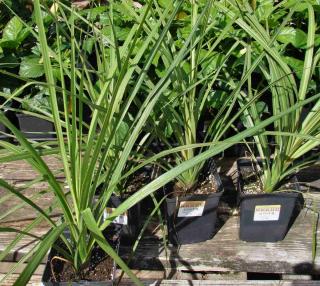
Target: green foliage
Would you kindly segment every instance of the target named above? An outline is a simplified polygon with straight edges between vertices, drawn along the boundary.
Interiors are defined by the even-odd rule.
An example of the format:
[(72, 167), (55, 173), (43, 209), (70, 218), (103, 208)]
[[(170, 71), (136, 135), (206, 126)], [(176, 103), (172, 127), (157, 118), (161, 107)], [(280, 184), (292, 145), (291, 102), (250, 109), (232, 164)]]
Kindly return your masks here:
[(36, 78), (40, 77), (44, 75), (44, 70), (43, 65), (41, 62), (41, 58), (36, 56), (23, 57), (20, 66), (19, 74), (21, 77), (32, 78)]
[[(87, 262), (94, 246), (98, 245), (122, 267), (136, 284), (140, 283), (102, 235), (114, 218), (173, 180), (178, 180), (185, 189), (191, 189), (196, 183), (205, 161), (232, 146), (253, 137), (259, 154), (264, 159), (263, 178), (265, 192), (274, 191), (289, 174), (313, 162), (315, 158), (306, 156), (320, 143), (319, 113), (320, 104), (319, 83), (319, 10), (317, 1), (281, 1), (277, 4), (269, 0), (245, 1), (141, 1), (141, 7), (134, 6), (132, 1), (109, 1), (107, 6), (94, 5), (82, 10), (76, 10), (63, 1), (52, 2), (35, 0), (32, 18), (17, 12), (18, 2), (10, 1), (2, 2), (10, 16), (4, 15), (0, 46), (0, 94), (2, 98), (0, 120), (17, 137), (18, 145), (1, 141), (0, 163), (24, 159), (38, 172), (38, 177), (31, 184), (46, 181), (49, 187), (43, 192), (53, 192), (55, 200), (50, 208), (42, 210), (19, 190), (0, 179), (1, 187), (22, 201), (16, 209), (29, 205), (40, 215), (14, 239), (0, 256), (0, 260), (40, 223), (44, 220), (51, 226), (51, 230), (41, 238), (32, 251), (18, 261), (16, 268), (27, 260), (31, 261), (15, 285), (25, 285), (47, 251), (58, 238), (62, 241), (65, 258), (71, 261), (77, 271)], [(57, 135), (56, 142), (31, 143), (5, 116), (3, 111), (17, 103), (22, 104), (22, 111), (52, 121)], [(153, 162), (164, 166), (165, 172), (129, 197), (103, 222), (103, 213), (111, 195), (124, 193), (127, 179), (142, 167)], [(57, 156), (62, 162), (68, 192), (61, 184), (42, 157), (49, 154)], [(162, 141), (169, 149), (148, 157), (150, 143), (156, 139)], [(247, 129), (228, 137), (230, 130), (241, 120)], [(50, 216), (57, 207), (62, 211), (62, 220), (54, 223)], [(90, 109), (90, 120), (84, 121), (84, 108)], [(312, 109), (304, 117), (302, 111), (306, 105)], [(65, 236), (65, 231), (70, 232), (70, 239)], [(165, 160), (174, 157), (174, 163)], [(274, 139), (275, 148), (269, 144)], [(13, 272), (13, 268), (3, 279)]]
[[(263, 25), (259, 25), (259, 19), (255, 14), (251, 14), (246, 7), (242, 7), (242, 19), (238, 21), (239, 26), (246, 30), (251, 39), (245, 39), (246, 59), (245, 67), (250, 68), (259, 57), (265, 57), (259, 66), (263, 78), (258, 85), (254, 84), (254, 77), (249, 77), (247, 81), (247, 92), (241, 92), (241, 101), (246, 102), (258, 94), (266, 94), (271, 98), (273, 115), (280, 114), (298, 102), (304, 103), (313, 94), (319, 92), (314, 82), (315, 78), (315, 68), (319, 61), (319, 53), (316, 49), (317, 17), (313, 6), (307, 2), (303, 2), (303, 8), (300, 4), (287, 6), (285, 2), (282, 8), (279, 4), (278, 10), (274, 8), (275, 14), (280, 13), (281, 17), (277, 18), (278, 26), (268, 31), (268, 21)], [(311, 150), (320, 145), (319, 120), (319, 99), (310, 105), (310, 109), (305, 116), (304, 109), (299, 108), (275, 121), (272, 131), (263, 132), (254, 137), (258, 153), (263, 160), (263, 171), (262, 182), (266, 192), (276, 191), (286, 179), (300, 168), (306, 167), (313, 163), (314, 159), (310, 154)], [(247, 111), (243, 119), (247, 128), (252, 128), (261, 122), (261, 110), (258, 105), (252, 105)], [(257, 53), (256, 46), (263, 48), (264, 52)], [(275, 142), (271, 145), (270, 139)], [(294, 22), (297, 27), (292, 27)], [(279, 46), (279, 42), (285, 44)]]
[(29, 29), (24, 27), (24, 26), (21, 20), (18, 16), (14, 16), (7, 24), (4, 29), (2, 35), (2, 37), (0, 41), (0, 45), (2, 48), (9, 48), (14, 49), (18, 48), (25, 39), (29, 34)]

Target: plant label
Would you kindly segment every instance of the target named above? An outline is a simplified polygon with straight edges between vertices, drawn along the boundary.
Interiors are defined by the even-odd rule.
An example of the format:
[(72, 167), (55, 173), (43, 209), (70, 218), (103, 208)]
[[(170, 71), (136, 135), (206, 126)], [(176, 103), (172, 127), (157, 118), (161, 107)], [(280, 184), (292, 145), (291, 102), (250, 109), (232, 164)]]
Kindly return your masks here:
[(178, 217), (191, 217), (202, 216), (204, 209), (205, 205), (205, 201), (182, 201), (179, 206)]
[[(118, 224), (124, 225), (128, 225), (128, 217), (127, 212), (125, 213), (120, 215), (113, 220), (113, 223)], [(104, 212), (104, 220), (106, 220), (111, 214), (115, 209), (116, 208), (113, 208), (107, 207)]]
[(256, 206), (255, 207), (254, 217), (253, 220), (256, 221), (278, 221), (279, 219), (281, 207), (281, 205), (258, 205)]

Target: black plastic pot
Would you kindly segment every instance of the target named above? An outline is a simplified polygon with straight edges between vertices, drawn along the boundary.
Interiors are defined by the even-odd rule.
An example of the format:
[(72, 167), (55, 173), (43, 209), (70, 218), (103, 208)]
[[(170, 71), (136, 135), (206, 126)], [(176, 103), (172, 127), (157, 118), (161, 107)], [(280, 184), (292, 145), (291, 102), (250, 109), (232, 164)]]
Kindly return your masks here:
[(240, 225), (239, 236), (241, 240), (252, 242), (274, 242), (283, 240), (298, 214), (303, 205), (303, 197), (300, 192), (299, 186), (295, 177), (292, 177), (289, 181), (288, 186), (284, 186), (282, 189), (288, 188), (288, 192), (283, 191), (279, 192), (245, 195), (242, 190), (245, 183), (241, 175), (241, 168), (247, 168), (253, 164), (250, 160), (241, 159), (237, 161), (239, 175), (238, 178), (238, 184), (240, 207)]
[[(123, 215), (117, 218), (113, 223), (115, 228), (120, 231), (121, 244), (130, 244), (135, 241), (139, 234), (143, 223), (141, 213), (141, 205), (142, 204), (138, 203), (132, 207)], [(114, 195), (112, 195), (108, 203), (108, 207), (115, 208), (119, 206), (125, 199)]]
[[(0, 123), (0, 140), (3, 140), (9, 142), (13, 140), (13, 137), (9, 135), (12, 135), (11, 131), (7, 128), (6, 127), (4, 124)], [(12, 124), (16, 125), (16, 118), (13, 112), (9, 111), (5, 111), (5, 113), (4, 113), (7, 118)]]
[(25, 136), (30, 139), (39, 140), (48, 140), (52, 139), (56, 137), (54, 133), (54, 126), (52, 122), (33, 116), (24, 114), (17, 114), (20, 129)]
[[(61, 257), (61, 255), (53, 248), (52, 248), (49, 253), (47, 262), (42, 276), (41, 285), (44, 286), (68, 286), (72, 285), (73, 286), (94, 285), (99, 286), (109, 286), (114, 284), (117, 269), (116, 264), (113, 260), (112, 278), (108, 280), (107, 278), (105, 281), (87, 281), (87, 280), (67, 282), (52, 282), (50, 281), (52, 277), (51, 264), (50, 262), (52, 258), (56, 256)], [(109, 243), (113, 246), (117, 253), (118, 253), (119, 249), (119, 240), (115, 241), (110, 241), (109, 239)]]
[(218, 205), (223, 192), (223, 186), (219, 175), (214, 167), (208, 172), (213, 175), (218, 187), (218, 192), (209, 194), (201, 194), (176, 197), (168, 197), (166, 200), (166, 216), (169, 242), (174, 245), (189, 244), (196, 243), (208, 240), (212, 238), (216, 232), (217, 212)]
[(4, 134), (2, 133), (7, 133), (6, 127), (2, 124), (0, 122), (0, 140), (5, 140), (9, 137)]
[[(214, 235), (216, 230), (217, 210), (220, 199), (223, 192), (219, 192), (208, 195), (200, 195), (186, 196), (182, 198), (170, 198), (166, 199), (167, 222), (168, 226), (168, 236), (170, 243), (176, 245), (197, 243), (211, 239)], [(188, 206), (188, 201), (191, 206), (198, 206), (200, 215), (189, 217), (183, 217), (179, 216), (179, 211), (180, 207)], [(200, 210), (203, 205), (203, 211)]]

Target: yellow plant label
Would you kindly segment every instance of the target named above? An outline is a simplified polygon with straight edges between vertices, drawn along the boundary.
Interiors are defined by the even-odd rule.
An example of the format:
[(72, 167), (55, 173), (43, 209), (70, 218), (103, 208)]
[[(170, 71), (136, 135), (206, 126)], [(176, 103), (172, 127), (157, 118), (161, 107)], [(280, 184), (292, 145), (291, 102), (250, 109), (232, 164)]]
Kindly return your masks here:
[[(124, 225), (128, 225), (128, 216), (126, 211), (125, 213), (120, 215), (113, 220), (113, 223), (118, 224)], [(116, 208), (113, 208), (107, 207), (104, 212), (104, 220), (106, 220), (112, 213), (115, 209)]]
[(205, 201), (182, 201), (179, 206), (178, 217), (191, 217), (202, 216), (204, 209), (205, 205)]
[(253, 220), (256, 221), (278, 221), (280, 216), (281, 206), (282, 205), (257, 205), (255, 208), (254, 216)]

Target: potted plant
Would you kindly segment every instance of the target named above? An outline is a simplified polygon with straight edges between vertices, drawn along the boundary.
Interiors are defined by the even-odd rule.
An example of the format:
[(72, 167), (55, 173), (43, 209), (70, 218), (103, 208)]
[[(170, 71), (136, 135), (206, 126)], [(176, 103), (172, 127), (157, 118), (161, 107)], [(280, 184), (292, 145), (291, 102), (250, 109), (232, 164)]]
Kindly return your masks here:
[[(141, 188), (116, 207), (107, 218), (103, 220), (104, 211), (112, 195), (123, 188), (122, 181), (132, 173), (132, 169), (124, 170), (146, 122), (158, 100), (171, 81), (170, 75), (174, 69), (189, 52), (188, 45), (193, 37), (192, 33), (169, 67), (167, 73), (146, 91), (144, 84), (148, 79), (146, 74), (158, 51), (161, 44), (165, 42), (168, 31), (183, 1), (176, 3), (173, 10), (166, 10), (161, 16), (162, 21), (157, 22), (148, 34), (143, 34), (143, 41), (137, 53), (132, 53), (143, 32), (142, 27), (151, 12), (152, 2), (138, 12), (139, 21), (131, 27), (131, 31), (123, 42), (118, 41), (114, 30), (111, 37), (107, 37), (93, 24), (76, 11), (59, 1), (54, 5), (57, 46), (61, 45), (63, 37), (70, 37), (70, 64), (64, 62), (61, 52), (53, 53), (48, 44), (42, 16), (42, 7), (39, 0), (35, 0), (33, 4), (37, 28), (28, 27), (39, 44), (46, 79), (41, 84), (48, 89), (48, 96), (58, 144), (44, 143), (40, 144), (27, 140), (24, 134), (15, 127), (1, 111), (0, 120), (16, 137), (18, 145), (6, 144), (0, 160), (2, 162), (23, 159), (27, 160), (39, 174), (39, 181), (45, 180), (48, 184), (48, 190), (54, 194), (54, 201), (48, 209), (43, 209), (10, 184), (0, 178), (0, 185), (9, 192), (37, 211), (40, 215), (22, 231), (14, 228), (9, 229), (20, 234), (0, 255), (0, 261), (25, 235), (32, 235), (32, 231), (38, 222), (46, 221), (51, 227), (47, 233), (39, 238), (37, 243), (29, 254), (24, 255), (2, 280), (12, 273), (15, 268), (27, 261), (28, 263), (14, 285), (25, 285), (52, 246), (57, 252), (57, 258), (52, 257), (49, 266), (55, 262), (63, 262), (62, 272), (48, 271), (55, 274), (48, 280), (60, 282), (70, 282), (67, 273), (70, 269), (76, 281), (87, 279), (86, 274), (90, 272), (90, 265), (96, 250), (103, 255), (103, 261), (111, 258), (136, 284), (142, 285), (125, 263), (119, 256), (103, 233), (118, 216), (126, 212), (140, 201), (154, 192), (183, 172), (233, 144), (232, 142), (180, 164)], [(96, 45), (94, 52), (98, 63), (95, 71), (87, 68), (88, 53), (83, 51), (75, 35), (75, 21), (83, 21), (89, 29)], [(68, 190), (64, 188), (45, 162), (42, 156), (50, 154), (55, 155), (61, 160)], [(93, 112), (87, 135), (83, 133), (83, 122), (81, 116), (76, 116), (78, 110), (82, 110), (85, 103)], [(62, 215), (61, 220), (55, 221), (50, 217), (52, 209), (61, 209)], [(60, 82), (54, 78), (53, 60), (59, 63), (60, 73)], [(59, 23), (62, 19), (69, 24), (69, 29), (60, 34)], [(140, 104), (137, 111), (135, 101), (142, 87), (145, 97), (139, 99)], [(63, 96), (63, 109), (59, 108), (58, 94)], [(22, 87), (11, 94), (12, 100), (20, 94)], [(124, 136), (120, 135), (123, 125), (128, 126)], [(98, 186), (102, 186), (99, 197), (95, 199)], [(111, 1), (107, 13), (113, 14)], [(149, 164), (147, 160), (136, 168)], [(83, 68), (77, 69), (79, 59)], [(135, 10), (128, 4), (127, 9)], [(26, 84), (34, 84), (33, 79)], [(136, 112), (130, 115), (131, 108)], [(130, 52), (123, 53), (124, 49)], [(71, 114), (69, 108), (72, 104)]]
[[(149, 197), (141, 201), (130, 209), (125, 213), (117, 217), (113, 222), (114, 228), (120, 230), (121, 245), (125, 244), (130, 245), (134, 244), (139, 236), (144, 225), (144, 222), (148, 220), (150, 215), (154, 210), (156, 201), (153, 198)], [(130, 196), (149, 183), (158, 176), (157, 168), (150, 164), (142, 167), (127, 177), (124, 183), (123, 190), (112, 195), (104, 212), (104, 219), (106, 219), (113, 211), (117, 207), (122, 203)], [(131, 163), (127, 166), (126, 170), (131, 173), (135, 165)]]
[[(238, 56), (239, 43), (229, 35), (233, 28), (233, 20), (226, 22), (224, 16), (218, 12), (213, 1), (202, 2), (192, 1), (188, 5), (186, 4), (176, 24), (177, 28), (171, 33), (172, 40), (164, 46), (165, 52), (161, 57), (163, 65), (158, 64), (157, 69), (158, 74), (161, 74), (175, 57), (175, 52), (188, 36), (187, 31), (193, 31), (199, 26), (199, 33), (192, 38), (189, 54), (180, 65), (176, 67), (172, 76), (172, 82), (159, 107), (159, 115), (155, 120), (160, 124), (154, 124), (159, 140), (169, 148), (182, 147), (179, 152), (175, 152), (167, 161), (162, 160), (161, 164), (167, 169), (174, 164), (181, 164), (208, 150), (215, 148), (213, 143), (222, 140), (239, 114), (234, 116), (237, 93), (241, 86), (241, 82), (231, 89), (226, 82), (232, 66), (237, 66), (242, 56)], [(223, 192), (223, 187), (218, 173), (212, 158), (208, 162), (204, 161), (183, 173), (171, 184), (165, 187), (165, 193), (169, 196), (166, 200), (166, 215), (169, 241), (174, 244), (184, 244), (201, 242), (212, 238), (216, 230), (217, 210), (219, 202)], [(239, 76), (235, 67), (233, 76)], [(230, 67), (226, 73), (226, 66)]]
[[(275, 121), (272, 128), (264, 129), (253, 137), (256, 144), (256, 152), (252, 152), (251, 158), (238, 160), (240, 208), (240, 239), (247, 241), (265, 241), (272, 242), (282, 240), (285, 236), (297, 212), (303, 205), (303, 200), (295, 174), (300, 169), (309, 166), (317, 160), (315, 156), (306, 156), (314, 148), (319, 145), (319, 110), (320, 102), (317, 100), (312, 103), (312, 108), (305, 117), (301, 104), (291, 112)], [(259, 67), (261, 73), (260, 82), (255, 81), (257, 77), (249, 76), (247, 80), (247, 92), (242, 92), (239, 101), (241, 105), (260, 94), (266, 93), (271, 98), (270, 105), (273, 116), (280, 114), (298, 103), (305, 104), (308, 99), (317, 92), (310, 85), (314, 79), (316, 66), (319, 61), (319, 53), (314, 53), (315, 37), (315, 13), (312, 5), (306, 4), (302, 6), (272, 6), (269, 12), (278, 20), (272, 37), (268, 36), (266, 29), (259, 23), (258, 14), (251, 6), (242, 7), (243, 17), (237, 22), (250, 36), (245, 45), (246, 55), (245, 64), (247, 69), (251, 69), (255, 59), (261, 56), (256, 49), (265, 48), (264, 60)], [(307, 21), (305, 39), (305, 45), (298, 48), (285, 45), (279, 45), (277, 41), (287, 41), (278, 36), (285, 32), (292, 24), (289, 20), (302, 14)], [(252, 104), (245, 112), (243, 118), (248, 129), (255, 126), (263, 120), (258, 104)], [(293, 55), (304, 53), (304, 60), (301, 65), (301, 69), (291, 68), (287, 54)], [(236, 15), (229, 10), (229, 17)], [(258, 32), (264, 35), (263, 39), (258, 36)]]
[[(18, 142), (19, 146), (6, 145), (9, 159), (13, 154), (20, 155), (30, 162), (41, 177), (45, 178), (49, 185), (49, 190), (54, 193), (55, 197), (52, 207), (62, 209), (62, 218), (57, 222), (50, 218), (51, 209), (43, 210), (9, 184), (1, 180), (2, 186), (39, 212), (39, 218), (47, 221), (51, 226), (50, 231), (42, 237), (32, 251), (19, 261), (18, 266), (31, 256), (32, 258), (14, 285), (25, 285), (38, 265), (51, 247), (57, 251), (47, 265), (58, 263), (63, 265), (60, 273), (55, 272), (59, 267), (47, 272), (53, 273), (48, 282), (69, 282), (71, 276), (76, 281), (90, 279), (90, 266), (94, 258), (103, 255), (102, 261), (114, 260), (136, 284), (141, 285), (139, 281), (117, 254), (103, 233), (116, 217), (126, 212), (140, 201), (163, 185), (164, 179), (160, 180), (160, 186), (155, 182), (148, 184), (118, 205), (108, 217), (103, 220), (104, 211), (113, 193), (122, 192), (123, 182), (127, 177), (130, 170), (125, 170), (134, 147), (147, 119), (170, 79), (169, 75), (183, 56), (185, 49), (181, 50), (179, 57), (173, 62), (168, 74), (159, 80), (152, 89), (144, 90), (146, 96), (138, 110), (134, 102), (146, 79), (146, 74), (140, 70), (148, 71), (159, 47), (166, 37), (167, 32), (182, 2), (172, 11), (166, 11), (163, 18), (166, 22), (162, 28), (163, 21), (156, 24), (148, 35), (144, 34), (142, 27), (146, 18), (150, 16), (152, 5), (151, 1), (144, 10), (139, 10), (139, 21), (131, 27), (131, 31), (123, 42), (118, 40), (114, 31), (111, 37), (105, 36), (103, 32), (73, 9), (61, 2), (56, 3), (55, 12), (56, 36), (57, 46), (61, 45), (63, 36), (70, 37), (70, 65), (64, 62), (61, 53), (53, 54), (48, 43), (42, 17), (42, 7), (39, 1), (34, 1), (34, 10), (37, 27), (33, 32), (39, 44), (46, 80), (40, 83), (48, 89), (48, 97), (58, 145), (32, 143), (1, 113), (1, 122), (12, 131)], [(75, 21), (81, 19), (91, 30), (96, 46), (93, 51), (98, 63), (95, 70), (88, 69), (86, 62), (92, 53), (83, 52), (80, 40), (75, 37)], [(41, 156), (47, 154), (56, 154), (62, 161), (68, 191), (65, 191)], [(81, 117), (76, 116), (78, 110), (82, 110), (86, 103), (93, 112), (87, 135), (83, 133), (83, 121)], [(60, 81), (55, 80), (52, 60), (60, 63)], [(60, 16), (71, 26), (62, 35), (59, 28)], [(142, 35), (144, 40), (138, 52), (132, 53)], [(58, 95), (62, 94), (63, 110), (59, 105)], [(106, 13), (111, 17), (112, 7), (111, 2)], [(12, 92), (12, 98), (19, 95), (20, 89)], [(8, 253), (19, 238), (4, 251)], [(28, 235), (33, 227), (32, 223), (24, 234)], [(102, 187), (96, 200), (98, 186)], [(76, 69), (80, 60), (82, 68)], [(135, 110), (137, 114), (131, 114), (131, 108)], [(123, 53), (127, 48), (129, 53)], [(68, 105), (72, 106), (71, 113)], [(107, 41), (111, 46), (106, 46)]]
[[(42, 16), (41, 1), (37, 0), (33, 2), (37, 27), (29, 27), (39, 44), (46, 77), (43, 85), (48, 88), (50, 105), (57, 138), (57, 144), (29, 142), (1, 111), (0, 120), (16, 137), (18, 144), (3, 144), (5, 152), (1, 152), (0, 162), (23, 159), (28, 161), (39, 174), (38, 180), (47, 182), (49, 191), (54, 194), (54, 201), (48, 209), (41, 208), (12, 185), (0, 178), (0, 186), (37, 211), (40, 215), (22, 231), (12, 227), (10, 231), (20, 233), (0, 255), (0, 262), (26, 234), (31, 236), (35, 226), (44, 220), (52, 227), (47, 234), (37, 238), (38, 242), (30, 252), (23, 256), (2, 280), (12, 273), (17, 266), (29, 261), (14, 285), (26, 285), (32, 274), (41, 262), (51, 247), (59, 251), (60, 260), (72, 268), (77, 275), (83, 279), (81, 272), (89, 263), (96, 247), (101, 248), (106, 257), (111, 257), (137, 285), (142, 285), (109, 243), (103, 233), (118, 216), (126, 212), (140, 201), (158, 190), (181, 174), (228, 148), (243, 139), (254, 135), (265, 127), (303, 105), (299, 102), (286, 110), (261, 122), (254, 127), (221, 141), (209, 143), (212, 147), (173, 167), (131, 195), (123, 202), (103, 221), (103, 213), (112, 194), (122, 189), (122, 181), (138, 169), (168, 154), (188, 150), (191, 146), (180, 146), (172, 150), (167, 150), (153, 156), (129, 171), (125, 170), (135, 144), (142, 133), (148, 119), (172, 80), (171, 76), (175, 69), (190, 52), (190, 44), (198, 28), (197, 24), (169, 66), (166, 73), (151, 86), (147, 73), (161, 45), (166, 42), (169, 29), (179, 10), (183, 1), (174, 4), (174, 10), (167, 9), (161, 14), (161, 18), (145, 36), (137, 54), (132, 53), (143, 30), (145, 22), (151, 12), (152, 1), (137, 14), (139, 22), (131, 27), (131, 31), (124, 42), (117, 42), (116, 32), (112, 31), (112, 37), (105, 36), (96, 25), (62, 2), (55, 2), (57, 44), (61, 45), (63, 36), (70, 37), (70, 65), (65, 63), (60, 53), (53, 53), (48, 44)], [(75, 22), (79, 20), (85, 23), (97, 45), (94, 50), (98, 59), (96, 70), (88, 69), (86, 63), (88, 54), (81, 47), (75, 36)], [(49, 154), (55, 154), (61, 159), (68, 189), (63, 188), (42, 157)], [(81, 110), (86, 103), (92, 110), (92, 118), (87, 134), (83, 133), (82, 118), (76, 116), (77, 110)], [(52, 64), (52, 58), (59, 63), (61, 81), (55, 81)], [(61, 209), (62, 215), (61, 220), (55, 221), (50, 217), (52, 209)], [(124, 137), (118, 141), (120, 129), (124, 123), (129, 126)], [(68, 30), (62, 35), (59, 26), (59, 21), (68, 22)], [(57, 92), (62, 93), (63, 103), (63, 111), (58, 107)], [(102, 186), (98, 201), (94, 199), (98, 186)], [(77, 69), (76, 55), (78, 54), (83, 68)], [(127, 10), (137, 12), (128, 4), (123, 4)], [(316, 95), (304, 102), (311, 102), (320, 96)], [(19, 90), (12, 92), (12, 98), (19, 95)], [(145, 96), (137, 98), (141, 88)], [(110, 1), (108, 8), (112, 15), (112, 2)], [(135, 111), (133, 116), (129, 114), (131, 107)], [(110, 158), (114, 160), (109, 164), (105, 164)], [(108, 74), (101, 72), (107, 67)], [(247, 109), (250, 101), (241, 110)], [(72, 112), (67, 108), (72, 104)], [(3, 233), (9, 230), (0, 228)], [(66, 79), (71, 81), (66, 85)]]

